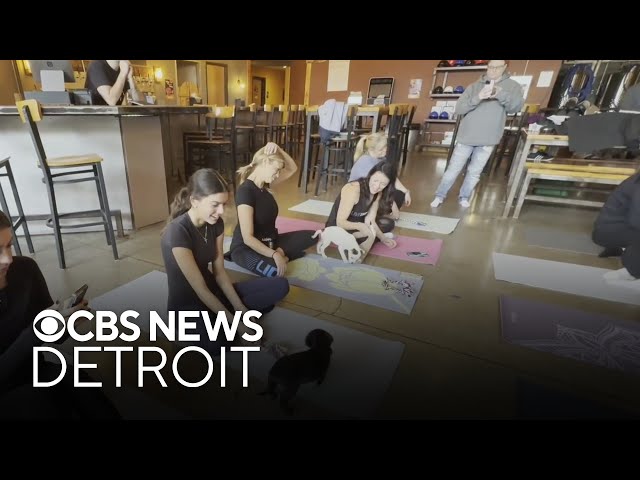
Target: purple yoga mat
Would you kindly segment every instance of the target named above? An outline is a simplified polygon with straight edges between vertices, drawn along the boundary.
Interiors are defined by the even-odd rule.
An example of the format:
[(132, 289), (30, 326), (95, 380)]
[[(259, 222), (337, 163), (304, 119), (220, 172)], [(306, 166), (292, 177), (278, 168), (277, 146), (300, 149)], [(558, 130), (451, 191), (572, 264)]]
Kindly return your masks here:
[(640, 324), (599, 314), (556, 306), (539, 302), (506, 296), (500, 296), (500, 309), (502, 321), (502, 333), (505, 340), (511, 343), (608, 368), (636, 374), (640, 374)]
[[(378, 241), (373, 247), (370, 253), (376, 255), (419, 263), (423, 264), (436, 265), (438, 261), (443, 241), (440, 239), (426, 239), (403, 236), (396, 236), (397, 248), (390, 249)], [(313, 230), (324, 229), (324, 223), (278, 216), (276, 220), (276, 226), (279, 232), (282, 233), (299, 230)]]

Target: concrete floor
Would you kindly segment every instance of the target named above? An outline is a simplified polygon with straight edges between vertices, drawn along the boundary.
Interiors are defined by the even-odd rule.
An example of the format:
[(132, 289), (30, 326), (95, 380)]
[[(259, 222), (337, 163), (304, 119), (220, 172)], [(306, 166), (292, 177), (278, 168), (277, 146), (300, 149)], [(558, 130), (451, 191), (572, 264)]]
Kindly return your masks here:
[[(627, 320), (640, 321), (639, 308), (627, 305), (495, 281), (491, 253), (498, 252), (612, 269), (619, 268), (618, 260), (527, 246), (524, 235), (526, 226), (547, 226), (574, 232), (590, 232), (597, 210), (526, 203), (518, 221), (501, 219), (506, 181), (502, 174), (482, 180), (470, 208), (465, 211), (458, 206), (456, 198), (461, 179), (454, 186), (446, 203), (433, 212), (429, 205), (445, 167), (443, 152), (412, 153), (400, 178), (412, 190), (413, 203), (406, 211), (461, 218), (460, 224), (450, 236), (398, 229), (398, 234), (444, 239), (444, 246), (436, 267), (372, 256), (365, 263), (423, 275), (425, 282), (412, 314), (407, 316), (293, 286), (282, 306), (368, 333), (405, 343), (405, 350), (391, 386), (375, 418), (517, 418), (525, 416), (519, 394), (523, 382), (541, 389), (553, 398), (595, 403), (604, 408), (617, 410), (623, 415), (638, 415), (640, 411), (640, 381), (635, 375), (592, 365), (510, 344), (502, 338), (497, 296), (503, 294), (606, 314)], [(97, 296), (153, 270), (164, 270), (159, 246), (160, 224), (139, 230), (118, 241), (120, 260), (114, 261), (102, 233), (64, 235), (67, 267), (64, 271), (58, 268), (52, 236), (35, 237), (36, 259), (43, 271), (53, 296), (63, 298), (84, 282), (90, 283), (90, 296)], [(275, 405), (247, 393), (237, 395), (207, 387), (188, 394), (195, 396), (189, 402), (175, 391), (153, 389), (152, 394), (175, 409), (200, 418), (236, 416), (246, 418), (278, 417)], [(275, 193), (282, 215), (320, 221), (319, 217), (287, 211), (289, 207), (314, 196), (296, 188), (297, 176), (277, 188)], [(298, 417), (333, 418), (332, 414), (300, 401)], [(236, 222), (235, 208), (231, 204), (225, 214), (226, 234), (231, 235)], [(317, 199), (333, 201), (341, 185), (333, 185)], [(547, 412), (545, 416), (581, 416), (575, 402), (576, 408), (565, 413)], [(232, 279), (246, 279), (245, 275), (230, 272)], [(212, 408), (213, 397), (221, 399)]]

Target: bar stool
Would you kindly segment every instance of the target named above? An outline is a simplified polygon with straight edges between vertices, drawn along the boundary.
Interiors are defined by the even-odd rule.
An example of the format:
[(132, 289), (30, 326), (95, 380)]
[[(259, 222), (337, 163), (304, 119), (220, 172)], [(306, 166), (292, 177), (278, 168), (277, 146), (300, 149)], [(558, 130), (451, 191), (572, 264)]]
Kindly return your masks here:
[[(316, 178), (315, 195), (317, 197), (322, 180), (324, 180), (324, 189), (327, 190), (328, 186), (328, 179), (330, 176), (336, 178), (342, 176), (345, 184), (348, 180), (353, 163), (353, 157), (359, 137), (355, 132), (355, 126), (357, 109), (356, 105), (349, 108), (346, 120), (346, 132), (332, 138), (327, 142), (323, 143), (324, 151), (321, 165), (317, 167), (318, 173)], [(331, 154), (333, 152), (333, 160), (329, 166)]]
[(412, 121), (416, 110), (416, 105), (410, 105), (408, 113), (404, 123), (401, 128), (401, 134), (402, 156), (400, 163), (401, 167), (405, 165), (406, 163), (408, 152), (409, 134), (411, 130)]
[[(34, 146), (38, 157), (39, 165), (44, 175), (43, 181), (46, 185), (52, 218), (47, 219), (46, 225), (54, 230), (57, 251), (60, 269), (66, 268), (61, 232), (62, 228), (78, 228), (92, 226), (103, 225), (108, 244), (112, 247), (114, 259), (118, 260), (118, 255), (104, 178), (101, 165), (102, 158), (96, 154), (77, 155), (52, 158), (47, 158), (40, 136), (36, 122), (43, 120), (39, 103), (34, 99), (16, 102), (21, 120), (28, 125)], [(89, 181), (95, 182), (101, 209), (60, 214), (57, 207), (54, 185), (59, 184), (72, 184)], [(102, 217), (102, 221), (68, 225), (59, 224), (61, 219), (93, 217), (98, 216)], [(66, 180), (57, 180), (62, 176), (74, 175), (74, 178)], [(52, 173), (51, 169), (64, 170), (60, 173)], [(92, 174), (88, 176), (77, 177), (83, 174)]]
[(13, 242), (17, 255), (22, 255), (21, 249), (19, 243), (16, 233), (17, 229), (22, 226), (26, 239), (28, 247), (30, 253), (35, 253), (27, 223), (22, 207), (9, 161), (10, 156), (1, 160), (0, 161), (0, 170), (6, 169), (6, 173), (0, 173), (0, 177), (8, 177), (11, 187), (18, 212), (18, 216), (16, 222), (14, 223), (9, 211), (8, 205), (1, 184), (0, 185), (0, 202), (2, 209), (10, 219), (13, 236)]
[(230, 160), (229, 169), (227, 173), (235, 192), (235, 173), (237, 169), (236, 152), (236, 119), (234, 106), (215, 107), (212, 112), (207, 114), (207, 137), (199, 139), (189, 140), (187, 146), (187, 155), (189, 159), (189, 165), (194, 165), (208, 168), (212, 167), (208, 159), (208, 153), (216, 154), (218, 166), (217, 170), (223, 173), (222, 164), (222, 154), (228, 155)]

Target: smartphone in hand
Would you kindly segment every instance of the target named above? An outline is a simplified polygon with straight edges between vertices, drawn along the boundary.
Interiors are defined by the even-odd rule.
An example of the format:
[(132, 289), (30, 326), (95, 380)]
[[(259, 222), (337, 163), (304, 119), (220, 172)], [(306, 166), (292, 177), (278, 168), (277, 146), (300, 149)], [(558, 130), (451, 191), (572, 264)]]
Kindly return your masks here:
[(88, 290), (88, 285), (84, 284), (73, 293), (70, 298), (68, 303), (68, 307), (66, 308), (72, 308), (78, 305), (83, 300), (87, 290)]
[(491, 97), (495, 96), (497, 92), (497, 89), (495, 85), (495, 81), (493, 80), (491, 80), (486, 82), (488, 86), (491, 93), (490, 94)]

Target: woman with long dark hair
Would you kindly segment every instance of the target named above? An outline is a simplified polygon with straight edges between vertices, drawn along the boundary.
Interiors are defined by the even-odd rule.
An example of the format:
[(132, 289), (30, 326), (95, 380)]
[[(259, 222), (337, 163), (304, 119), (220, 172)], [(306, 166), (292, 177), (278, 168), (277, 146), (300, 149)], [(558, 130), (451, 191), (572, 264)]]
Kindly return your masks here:
[(367, 176), (346, 184), (342, 189), (335, 201), (325, 227), (338, 226), (353, 234), (365, 251), (363, 258), (373, 245), (374, 241), (378, 240), (390, 248), (396, 248), (396, 243), (391, 232), (395, 226), (395, 222), (386, 216), (391, 212), (391, 205), (393, 201), (394, 185), (397, 175), (397, 168), (390, 162), (384, 161), (373, 167)]
[[(213, 315), (224, 310), (230, 319), (235, 311), (257, 310), (265, 313), (271, 310), (277, 302), (286, 296), (289, 290), (289, 284), (287, 278), (260, 278), (236, 283), (232, 283), (224, 267), (223, 247), (224, 233), (223, 211), (229, 197), (229, 188), (222, 178), (214, 169), (200, 169), (191, 176), (187, 185), (176, 196), (171, 206), (171, 213), (161, 240), (161, 248), (168, 279), (169, 290), (168, 311), (189, 310), (196, 311), (209, 310)], [(203, 322), (196, 321), (196, 327), (201, 339), (200, 345), (216, 356), (226, 340), (220, 338), (215, 342), (210, 342)], [(240, 322), (237, 332), (237, 339), (246, 332), (246, 327)], [(212, 271), (207, 268), (211, 261)]]
[[(10, 219), (0, 210), (0, 419), (120, 419), (120, 414), (101, 388), (76, 388), (74, 384), (74, 368), (69, 367), (56, 385), (45, 388), (33, 387), (34, 360), (38, 364), (38, 379), (42, 382), (50, 382), (58, 378), (62, 365), (47, 361), (41, 351), (34, 359), (33, 349), (43, 343), (34, 333), (34, 319), (43, 310), (57, 310), (66, 319), (75, 311), (87, 308), (88, 303), (85, 298), (77, 306), (71, 307), (52, 300), (46, 281), (37, 263), (31, 257), (13, 256), (12, 251), (13, 234)], [(91, 380), (86, 371), (79, 371), (79, 382), (83, 383)], [(54, 343), (61, 344), (69, 338), (66, 334)]]

